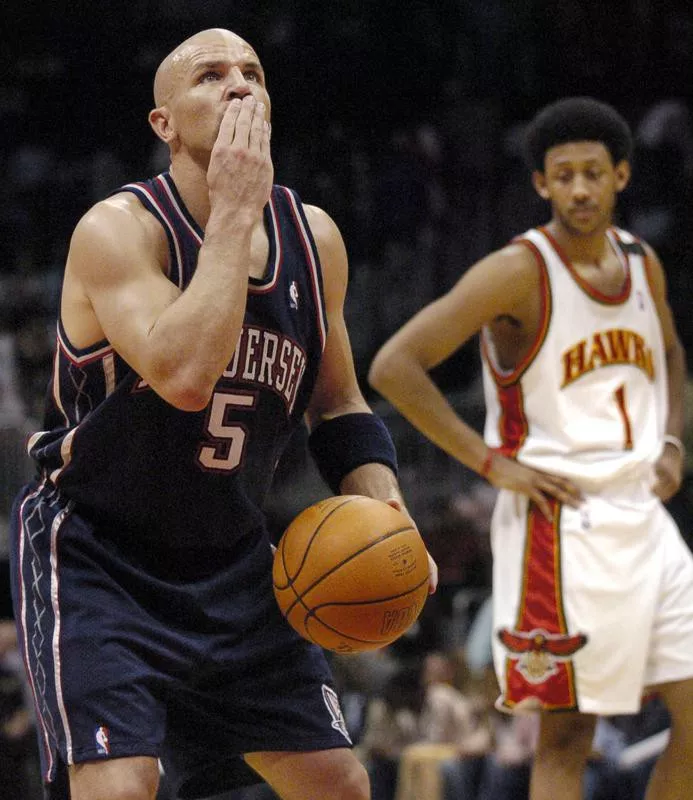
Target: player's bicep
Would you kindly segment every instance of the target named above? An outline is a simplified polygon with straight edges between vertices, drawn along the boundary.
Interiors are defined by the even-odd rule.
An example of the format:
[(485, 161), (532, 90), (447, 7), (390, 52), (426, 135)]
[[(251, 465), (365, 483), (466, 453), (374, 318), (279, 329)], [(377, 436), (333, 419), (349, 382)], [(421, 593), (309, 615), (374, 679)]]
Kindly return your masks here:
[(430, 370), (439, 365), (459, 349), (485, 325), (502, 315), (520, 316), (536, 281), (536, 265), (524, 247), (515, 246), (492, 254), (470, 268), (448, 292), (421, 310), (393, 336), (383, 348), (383, 352), (402, 353), (416, 360), (424, 369)]
[(142, 373), (142, 367), (146, 372), (146, 345), (148, 335), (160, 314), (180, 295), (180, 291), (163, 273), (150, 230), (123, 208), (101, 204), (85, 216), (76, 227), (70, 246), (67, 269), (73, 278), (78, 280), (92, 309), (104, 336), (132, 367)]

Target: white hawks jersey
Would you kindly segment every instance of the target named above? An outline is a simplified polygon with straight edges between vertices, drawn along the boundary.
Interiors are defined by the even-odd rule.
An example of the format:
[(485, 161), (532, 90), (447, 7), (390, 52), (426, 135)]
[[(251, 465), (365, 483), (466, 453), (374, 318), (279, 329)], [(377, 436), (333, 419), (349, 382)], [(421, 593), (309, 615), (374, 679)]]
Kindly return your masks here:
[(541, 269), (543, 319), (535, 343), (523, 361), (511, 371), (501, 369), (495, 356), (492, 338), (487, 328), (481, 334), (486, 409), (485, 441), (528, 466), (570, 478), (586, 490), (601, 488), (607, 482), (627, 480), (645, 472), (661, 453), (668, 403), (666, 364), (660, 323), (650, 287), (644, 248), (631, 234), (614, 227), (607, 232), (609, 240), (624, 268), (625, 279), (621, 291), (613, 297), (600, 293), (580, 277), (546, 228), (531, 229), (514, 240), (532, 249)]

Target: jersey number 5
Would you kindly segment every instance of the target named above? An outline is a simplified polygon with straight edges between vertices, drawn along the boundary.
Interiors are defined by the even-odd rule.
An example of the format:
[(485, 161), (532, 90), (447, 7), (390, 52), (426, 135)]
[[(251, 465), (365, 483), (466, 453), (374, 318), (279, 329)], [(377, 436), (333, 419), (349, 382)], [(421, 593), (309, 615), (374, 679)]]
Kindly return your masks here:
[(256, 393), (226, 392), (218, 391), (213, 394), (207, 417), (207, 433), (211, 441), (200, 445), (197, 458), (203, 469), (230, 473), (234, 471), (242, 464), (246, 447), (247, 427), (235, 421), (231, 424), (228, 419), (229, 412), (241, 408), (252, 410), (256, 404)]

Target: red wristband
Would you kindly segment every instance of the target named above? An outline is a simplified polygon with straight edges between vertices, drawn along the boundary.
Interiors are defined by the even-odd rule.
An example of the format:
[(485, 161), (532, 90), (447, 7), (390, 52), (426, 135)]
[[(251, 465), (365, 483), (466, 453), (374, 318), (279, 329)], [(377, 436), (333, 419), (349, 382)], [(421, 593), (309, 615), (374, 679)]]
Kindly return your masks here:
[(491, 468), (492, 467), (494, 452), (491, 448), (488, 448), (486, 456), (479, 473), (483, 478), (488, 479)]

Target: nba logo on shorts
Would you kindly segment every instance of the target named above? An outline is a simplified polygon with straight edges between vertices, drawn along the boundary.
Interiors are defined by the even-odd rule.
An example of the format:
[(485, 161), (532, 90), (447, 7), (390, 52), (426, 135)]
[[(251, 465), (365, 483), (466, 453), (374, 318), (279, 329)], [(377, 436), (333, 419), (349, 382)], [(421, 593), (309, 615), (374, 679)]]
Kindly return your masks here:
[(348, 733), (343, 715), (341, 709), (338, 697), (335, 691), (323, 683), (322, 688), (323, 699), (332, 719), (331, 727), (340, 732), (351, 745), (352, 741)]
[(109, 755), (110, 751), (109, 732), (108, 728), (102, 725), (97, 728), (95, 732), (95, 739), (97, 748), (97, 752), (101, 755)]

